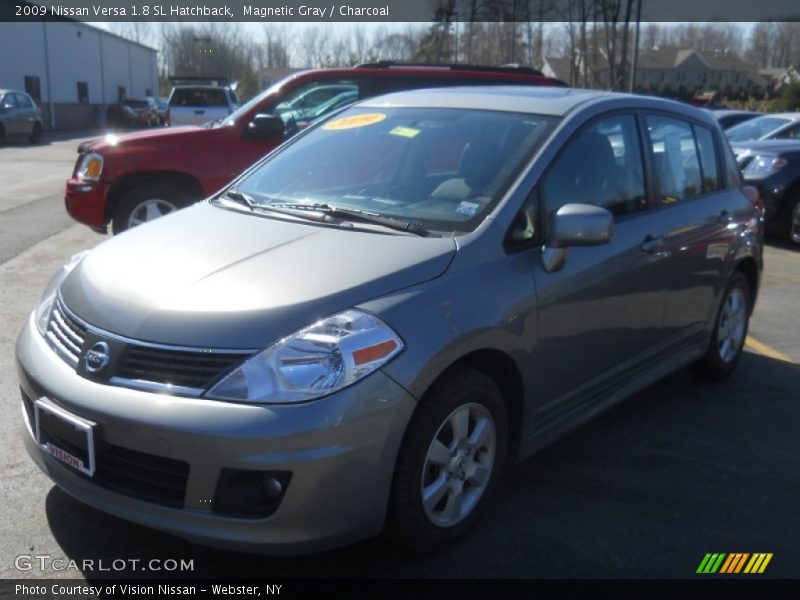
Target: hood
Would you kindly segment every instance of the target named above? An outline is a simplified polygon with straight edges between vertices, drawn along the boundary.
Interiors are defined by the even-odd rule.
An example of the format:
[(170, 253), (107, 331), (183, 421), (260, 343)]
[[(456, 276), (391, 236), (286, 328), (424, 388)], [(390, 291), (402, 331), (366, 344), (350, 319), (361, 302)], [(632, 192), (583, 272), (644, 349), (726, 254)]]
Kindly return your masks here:
[(68, 308), (88, 323), (116, 334), (142, 341), (211, 348), (258, 349), (321, 318), (381, 296), (438, 277), (447, 269), (457, 249), (453, 238), (426, 238), (349, 230), (259, 217), (202, 203), (131, 230), (113, 238), (92, 250), (61, 286), (62, 297)]
[(731, 143), (731, 147), (735, 154), (739, 154), (748, 151), (754, 154), (761, 152), (772, 154), (778, 154), (790, 152), (800, 152), (800, 140), (765, 140), (758, 141)]
[(158, 143), (161, 148), (164, 142), (172, 142), (176, 145), (182, 145), (188, 143), (192, 137), (203, 135), (209, 131), (207, 128), (198, 126), (182, 126), (178, 127), (164, 127), (149, 129), (121, 134), (109, 134), (104, 137), (90, 141), (90, 151), (109, 153), (120, 147), (124, 148), (141, 145), (146, 146), (151, 142)]

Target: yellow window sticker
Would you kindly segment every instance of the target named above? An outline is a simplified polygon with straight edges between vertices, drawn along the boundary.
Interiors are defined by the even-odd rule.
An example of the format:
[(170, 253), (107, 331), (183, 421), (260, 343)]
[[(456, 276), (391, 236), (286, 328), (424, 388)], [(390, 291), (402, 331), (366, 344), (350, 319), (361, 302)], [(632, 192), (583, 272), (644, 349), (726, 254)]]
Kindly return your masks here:
[(401, 126), (397, 126), (389, 132), (390, 134), (408, 138), (412, 138), (419, 134), (421, 130)]
[(380, 113), (365, 113), (336, 119), (323, 125), (322, 129), (329, 130), (341, 130), (361, 127), (377, 123), (383, 121), (387, 115)]

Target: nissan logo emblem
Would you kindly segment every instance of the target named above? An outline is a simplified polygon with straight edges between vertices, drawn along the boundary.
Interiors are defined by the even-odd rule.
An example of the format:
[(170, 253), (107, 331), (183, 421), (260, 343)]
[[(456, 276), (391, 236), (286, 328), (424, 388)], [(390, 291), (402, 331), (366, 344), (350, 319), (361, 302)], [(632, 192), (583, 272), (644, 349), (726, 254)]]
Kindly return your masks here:
[(91, 373), (96, 373), (102, 370), (108, 363), (110, 359), (110, 349), (107, 343), (103, 341), (98, 341), (87, 350), (84, 356), (84, 362), (86, 370)]

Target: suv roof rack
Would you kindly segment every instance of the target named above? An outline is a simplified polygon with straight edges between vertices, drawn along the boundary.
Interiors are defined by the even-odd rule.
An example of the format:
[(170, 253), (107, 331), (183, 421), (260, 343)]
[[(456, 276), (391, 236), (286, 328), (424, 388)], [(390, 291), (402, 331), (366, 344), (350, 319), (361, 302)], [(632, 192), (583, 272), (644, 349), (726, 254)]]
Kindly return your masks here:
[(420, 63), (387, 61), (376, 61), (378, 62), (365, 63), (356, 65), (356, 68), (427, 68), (448, 69), (456, 71), (475, 71), (506, 72), (544, 76), (541, 71), (530, 67), (520, 65), (515, 63), (498, 66), (472, 65), (466, 64), (438, 63)]

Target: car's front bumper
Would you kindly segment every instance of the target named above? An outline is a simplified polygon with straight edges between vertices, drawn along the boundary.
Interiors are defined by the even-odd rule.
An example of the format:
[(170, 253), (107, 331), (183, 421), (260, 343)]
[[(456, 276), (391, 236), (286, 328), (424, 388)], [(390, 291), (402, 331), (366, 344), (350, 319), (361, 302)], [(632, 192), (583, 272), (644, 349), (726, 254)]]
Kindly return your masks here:
[(98, 231), (106, 232), (106, 200), (111, 184), (100, 182), (86, 182), (73, 178), (66, 182), (65, 199), (65, 206), (68, 213), (73, 219)]
[[(190, 539), (214, 545), (270, 553), (292, 553), (313, 551), (346, 543), (378, 533), (383, 524), (397, 451), (415, 403), (409, 393), (379, 370), (350, 388), (316, 401), (294, 405), (249, 405), (160, 395), (94, 383), (79, 376), (49, 348), (29, 318), (16, 344), (17, 368), (23, 394), (31, 398), (47, 397), (69, 412), (98, 423), (103, 442), (134, 451), (186, 461), (190, 466), (183, 508), (172, 508), (136, 499), (100, 486), (40, 450), (27, 425), (24, 443), (35, 462), (59, 486), (78, 499), (105, 512)], [(225, 517), (214, 513), (211, 508), (221, 468), (291, 471), (293, 475), (280, 505), (270, 517), (257, 519)]]

